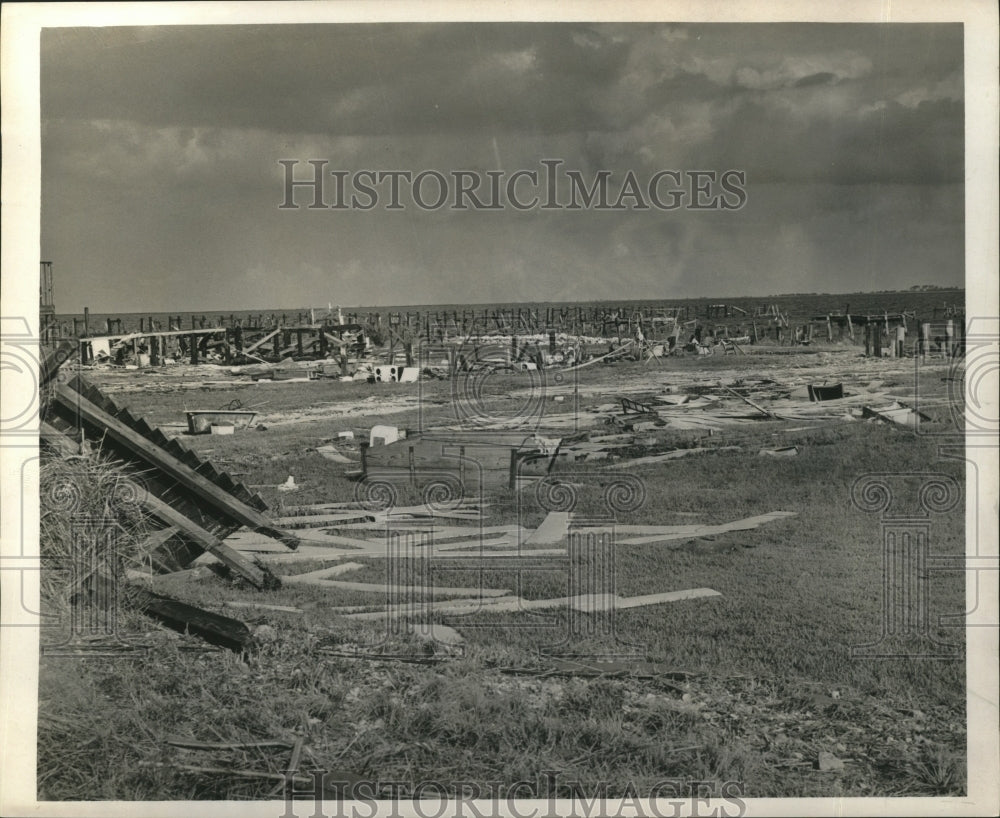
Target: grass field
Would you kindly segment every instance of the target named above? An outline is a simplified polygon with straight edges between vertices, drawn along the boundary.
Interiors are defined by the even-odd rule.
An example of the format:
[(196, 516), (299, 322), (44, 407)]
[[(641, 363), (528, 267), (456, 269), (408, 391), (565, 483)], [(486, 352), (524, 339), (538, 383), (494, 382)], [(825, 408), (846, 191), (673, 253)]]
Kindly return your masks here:
[[(927, 473), (943, 473), (964, 484), (964, 463), (938, 457), (937, 441), (897, 426), (870, 422), (742, 424), (707, 442), (734, 448), (630, 470), (645, 486), (645, 503), (618, 522), (633, 524), (720, 523), (781, 509), (798, 515), (751, 530), (658, 545), (619, 545), (615, 550), (616, 592), (623, 597), (708, 586), (722, 596), (616, 612), (614, 637), (571, 639), (573, 652), (613, 653), (628, 650), (675, 673), (649, 679), (504, 675), (503, 666), (544, 666), (543, 651), (566, 637), (567, 613), (480, 613), (456, 621), (440, 615), (465, 637), (464, 654), (429, 666), (337, 658), (319, 651), (370, 645), (427, 653), (429, 647), (411, 635), (387, 635), (384, 624), (345, 619), (330, 607), (372, 604), (372, 595), (295, 585), (265, 594), (214, 575), (155, 578), (155, 589), (273, 630), (258, 652), (244, 660), (226, 652), (188, 651), (198, 640), (169, 633), (125, 609), (120, 632), (150, 647), (147, 659), (43, 658), (39, 695), (39, 798), (53, 799), (265, 798), (276, 782), (177, 769), (177, 762), (206, 767), (282, 771), (288, 753), (263, 750), (192, 754), (164, 744), (172, 736), (211, 741), (304, 740), (302, 768), (397, 782), (407, 794), (429, 781), (449, 790), (468, 783), (484, 788), (545, 779), (558, 795), (571, 795), (574, 788), (648, 792), (659, 782), (708, 782), (717, 794), (733, 784), (744, 797), (954, 795), (966, 792), (964, 632), (938, 626), (938, 615), (964, 613), (964, 574), (935, 571), (929, 580), (929, 637), (951, 644), (952, 659), (926, 659), (928, 640), (910, 631), (892, 644), (909, 658), (852, 659), (851, 648), (879, 641), (883, 620), (882, 520), (852, 504), (851, 487), (865, 473), (890, 473), (904, 503)], [(360, 436), (378, 422), (413, 428), (446, 423), (453, 414), (452, 384), (438, 380), (406, 385), (323, 382), (263, 386), (241, 382), (177, 389), (178, 376), (111, 372), (94, 378), (110, 395), (156, 425), (183, 423), (183, 408), (215, 408), (234, 400), (259, 409), (264, 430), (225, 436), (184, 437), (185, 443), (261, 491), (278, 515), (283, 505), (351, 500), (356, 485), (314, 449), (346, 429)], [(845, 351), (592, 366), (569, 384), (546, 384), (554, 393), (576, 395), (583, 412), (648, 382), (649, 391), (751, 375), (785, 382), (838, 374), (847, 386), (876, 379), (902, 398), (913, 394), (913, 362), (865, 361)], [(505, 588), (532, 600), (566, 595), (566, 570), (515, 573), (490, 567), (448, 574), (445, 585)], [(518, 521), (533, 527), (545, 516), (528, 489), (519, 498), (505, 488), (488, 490), (485, 525)], [(964, 554), (964, 503), (930, 518), (930, 549), (935, 556)], [(478, 398), (495, 415), (525, 405), (525, 375), (488, 378)], [(596, 466), (571, 469), (565, 478), (580, 483), (577, 513), (596, 514), (602, 501)], [(223, 606), (226, 600), (253, 600), (303, 609), (303, 614)], [(384, 582), (384, 560), (364, 560), (352, 581)], [(946, 369), (938, 365), (920, 385), (933, 400), (944, 396)], [(656, 430), (657, 447), (691, 446), (691, 435)], [(796, 458), (758, 457), (760, 447), (797, 445)], [(277, 563), (277, 573), (300, 573), (321, 567), (320, 563)], [(821, 752), (844, 762), (838, 770), (815, 769)], [(302, 488), (291, 496), (275, 490), (289, 474)], [(545, 411), (567, 411), (545, 394)]]

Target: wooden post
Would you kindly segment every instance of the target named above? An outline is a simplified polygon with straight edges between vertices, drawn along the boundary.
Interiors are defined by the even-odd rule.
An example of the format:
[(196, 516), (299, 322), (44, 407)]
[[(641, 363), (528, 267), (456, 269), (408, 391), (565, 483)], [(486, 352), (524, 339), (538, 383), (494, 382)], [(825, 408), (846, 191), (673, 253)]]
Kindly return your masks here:
[(954, 327), (952, 319), (948, 319), (945, 325), (945, 344), (943, 350), (942, 349), (943, 357), (947, 358), (952, 356), (954, 352)]
[(199, 363), (198, 348), (198, 336), (193, 334), (188, 336), (188, 338), (190, 349), (190, 362), (193, 366)]
[(832, 343), (833, 339), (832, 321), (829, 313), (826, 317), (827, 335), (828, 342)]
[(149, 339), (149, 346), (150, 366), (158, 366), (160, 362), (159, 347), (159, 337), (155, 335), (151, 335)]
[(303, 331), (299, 328), (296, 332), (296, 341), (297, 355), (301, 357), (304, 355), (303, 340)]

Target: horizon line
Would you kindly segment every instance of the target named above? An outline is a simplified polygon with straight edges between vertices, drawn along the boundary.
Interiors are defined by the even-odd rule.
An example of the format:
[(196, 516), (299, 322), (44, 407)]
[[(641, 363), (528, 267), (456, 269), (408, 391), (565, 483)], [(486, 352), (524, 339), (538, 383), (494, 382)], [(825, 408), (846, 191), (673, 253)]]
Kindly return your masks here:
[[(664, 298), (582, 299), (565, 301), (551, 300), (464, 302), (434, 302), (399, 304), (333, 304), (332, 308), (343, 310), (367, 310), (374, 311), (398, 308), (426, 308), (461, 305), (469, 308), (499, 306), (563, 305), (567, 306), (605, 304), (627, 304), (641, 302), (661, 302), (668, 306), (676, 302), (686, 302), (718, 299), (722, 301), (749, 300), (760, 300), (801, 296), (824, 297), (889, 294), (906, 294), (922, 292), (965, 292), (966, 286), (943, 287), (935, 285), (918, 285), (917, 289), (909, 288), (843, 292), (795, 292), (763, 295), (715, 296), (705, 295), (671, 299)], [(130, 310), (103, 310), (86, 307), (91, 313), (104, 315), (115, 313), (134, 315), (181, 313), (216, 313), (235, 312), (309, 310), (327, 309), (321, 305), (295, 305), (291, 306), (206, 308), (188, 309), (181, 308)], [(76, 312), (56, 312), (57, 316), (83, 315), (83, 310)]]

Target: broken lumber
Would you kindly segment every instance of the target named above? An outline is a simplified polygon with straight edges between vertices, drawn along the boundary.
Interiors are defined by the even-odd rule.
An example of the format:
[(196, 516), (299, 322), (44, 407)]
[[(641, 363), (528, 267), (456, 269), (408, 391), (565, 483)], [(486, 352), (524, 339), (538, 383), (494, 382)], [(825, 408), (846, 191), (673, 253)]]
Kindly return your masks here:
[(239, 552), (226, 544), (154, 495), (148, 492), (142, 492), (138, 498), (139, 504), (153, 516), (176, 529), (197, 545), (213, 555), (229, 568), (250, 582), (259, 589), (275, 589), (281, 586), (280, 580), (267, 569), (256, 565)]
[[(148, 513), (168, 526), (164, 529), (152, 533), (144, 543), (144, 548), (154, 549), (179, 534), (215, 556), (222, 562), (260, 589), (280, 587), (280, 580), (264, 567), (259, 567), (200, 526), (149, 491), (136, 492), (136, 502)], [(40, 436), (64, 453), (75, 449), (75, 445), (65, 436), (45, 421), (40, 421)]]
[[(632, 597), (619, 597), (612, 594), (594, 594), (536, 600), (529, 600), (518, 597), (481, 598), (455, 601), (448, 603), (410, 603), (402, 613), (409, 616), (431, 613), (446, 613), (452, 615), (468, 615), (483, 611), (494, 612), (509, 612), (566, 607), (584, 613), (590, 613), (668, 603), (693, 599), (721, 596), (719, 592), (706, 587)], [(380, 619), (386, 615), (385, 610), (345, 614), (349, 618), (364, 620)]]
[(527, 537), (523, 545), (551, 544), (560, 542), (568, 537), (570, 516), (569, 512), (549, 512), (539, 527)]
[(769, 418), (775, 419), (773, 413), (765, 409), (729, 387), (722, 387), (743, 401)]
[(621, 354), (635, 343), (633, 338), (620, 347), (597, 358), (591, 359), (583, 363), (570, 367), (566, 367), (561, 371), (574, 371), (591, 365), (615, 355)]
[(510, 591), (505, 589), (467, 588), (422, 585), (411, 586), (395, 585), (384, 583), (369, 583), (338, 580), (313, 579), (305, 583), (313, 585), (367, 593), (400, 594), (424, 594), (442, 596), (469, 596), (475, 594), (480, 594), (486, 597), (499, 597), (509, 595)]
[(320, 579), (326, 579), (332, 576), (336, 576), (363, 568), (364, 564), (353, 562), (345, 562), (332, 567), (320, 569), (306, 573), (288, 576), (284, 578), (286, 582), (297, 583), (308, 583)]
[(291, 606), (286, 606), (250, 601), (241, 601), (225, 600), (222, 605), (230, 607), (251, 608), (281, 612), (294, 613), (305, 613), (304, 609)]
[(82, 395), (60, 383), (54, 390), (54, 399), (65, 409), (99, 429), (155, 468), (159, 469), (233, 519), (255, 530), (273, 537), (293, 549), (298, 546), (298, 538), (274, 528), (270, 520), (257, 510), (241, 501), (121, 421), (105, 412)]
[[(664, 527), (663, 533), (640, 536), (624, 537), (615, 541), (620, 545), (631, 545), (656, 544), (669, 541), (738, 531), (751, 530), (769, 522), (795, 516), (796, 512), (787, 512), (777, 511), (719, 525), (699, 525)], [(621, 526), (625, 534), (629, 526)]]
[(613, 467), (628, 467), (658, 463), (683, 457), (694, 454), (703, 454), (712, 452), (740, 450), (741, 446), (719, 446), (715, 447), (699, 447), (687, 449), (679, 449), (659, 454), (629, 459), (609, 464)]
[(212, 644), (221, 646), (237, 652), (249, 651), (253, 644), (253, 638), (249, 629), (243, 622), (198, 608), (160, 594), (144, 590), (139, 595), (137, 602), (140, 611), (176, 631), (197, 636)]
[(259, 339), (251, 345), (242, 350), (242, 354), (247, 354), (252, 352), (272, 338), (281, 331), (279, 328), (266, 335)]

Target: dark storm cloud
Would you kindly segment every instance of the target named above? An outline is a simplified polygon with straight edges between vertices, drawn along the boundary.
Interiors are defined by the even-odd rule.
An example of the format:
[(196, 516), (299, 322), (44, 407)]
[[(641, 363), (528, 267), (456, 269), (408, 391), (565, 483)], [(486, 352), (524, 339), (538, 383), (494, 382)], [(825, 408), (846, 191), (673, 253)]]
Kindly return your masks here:
[(596, 86), (609, 79), (626, 51), (621, 46), (595, 50), (574, 37), (575, 27), (550, 25), (355, 25), (149, 29), (47, 30), (42, 39), (44, 107), (50, 115), (132, 120), (153, 125), (212, 125), (340, 135), (364, 135), (492, 128), (520, 130), (563, 130), (592, 127), (594, 112), (588, 102)]
[[(62, 291), (79, 306), (89, 285), (139, 298), (147, 292), (121, 286), (136, 269), (149, 269), (151, 294), (178, 307), (196, 288), (248, 294), (246, 298), (303, 302), (335, 281), (338, 298), (360, 304), (383, 290), (418, 301), (681, 295), (722, 292), (751, 266), (769, 292), (865, 286), (864, 259), (906, 259), (895, 275), (901, 285), (961, 274), (964, 87), (961, 26), (948, 25), (518, 24), (416, 24), (48, 29), (42, 35), (43, 254), (74, 268)], [(739, 214), (479, 213), (280, 213), (281, 158), (323, 158), (339, 169), (535, 169), (550, 156), (584, 172), (649, 173), (664, 168), (746, 171), (749, 200)], [(206, 269), (230, 286), (206, 282)]]

